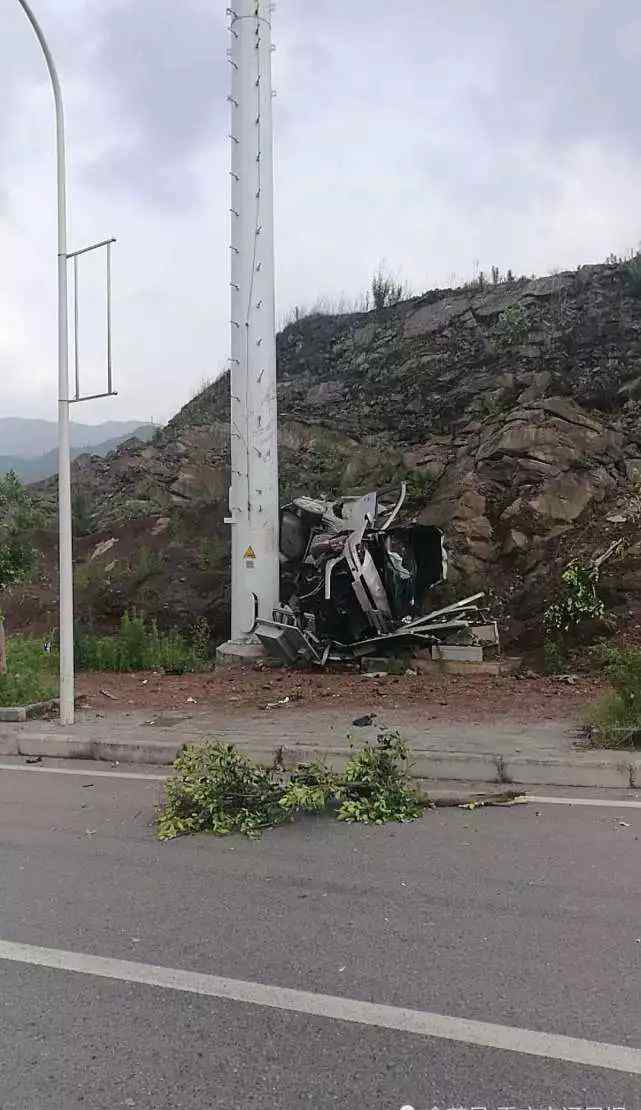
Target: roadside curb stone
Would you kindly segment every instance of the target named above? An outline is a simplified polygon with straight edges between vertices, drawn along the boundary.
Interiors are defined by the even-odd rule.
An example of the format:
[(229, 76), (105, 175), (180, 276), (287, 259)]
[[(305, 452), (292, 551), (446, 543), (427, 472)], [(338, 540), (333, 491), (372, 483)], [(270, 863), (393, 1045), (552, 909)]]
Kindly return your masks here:
[[(500, 752), (478, 752), (443, 749), (437, 750), (417, 746), (415, 738), (410, 750), (410, 766), (413, 777), (420, 781), (479, 782), (523, 786), (551, 786), (641, 789), (641, 758), (632, 753), (613, 751), (600, 754), (579, 751), (574, 755), (560, 756), (543, 754), (530, 756)], [(58, 759), (92, 760), (124, 764), (170, 766), (186, 744), (204, 742), (204, 737), (193, 736), (170, 739), (81, 738), (68, 734), (47, 732), (33, 733), (19, 730), (0, 732), (0, 756), (35, 756)], [(330, 739), (328, 744), (287, 739), (281, 745), (270, 736), (260, 742), (227, 730), (224, 742), (234, 743), (238, 750), (264, 765), (280, 764), (285, 770), (293, 770), (299, 763), (323, 759), (338, 771), (342, 770), (352, 754), (351, 749)]]

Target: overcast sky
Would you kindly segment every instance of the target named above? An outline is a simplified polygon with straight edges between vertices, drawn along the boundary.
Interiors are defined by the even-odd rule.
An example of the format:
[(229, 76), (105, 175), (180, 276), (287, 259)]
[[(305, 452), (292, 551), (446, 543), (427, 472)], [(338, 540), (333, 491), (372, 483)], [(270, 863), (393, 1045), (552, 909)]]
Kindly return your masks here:
[[(281, 0), (273, 18), (277, 189), (277, 260), (279, 312), (323, 298), (357, 297), (381, 259), (418, 291), (469, 279), (477, 265), (541, 274), (625, 252), (641, 241), (639, 92), (641, 81), (641, 15), (635, 0)], [(77, 408), (78, 420), (167, 418), (226, 363), (228, 341), (228, 141), (225, 0), (31, 0), (46, 30), (61, 76), (68, 118), (70, 247), (114, 235), (114, 353), (120, 398)], [(55, 418), (56, 380), (55, 190), (51, 93), (39, 48), (17, 0), (0, 0), (0, 414)], [(88, 390), (101, 385), (98, 369), (103, 340), (101, 270), (91, 259), (83, 269), (81, 346)]]

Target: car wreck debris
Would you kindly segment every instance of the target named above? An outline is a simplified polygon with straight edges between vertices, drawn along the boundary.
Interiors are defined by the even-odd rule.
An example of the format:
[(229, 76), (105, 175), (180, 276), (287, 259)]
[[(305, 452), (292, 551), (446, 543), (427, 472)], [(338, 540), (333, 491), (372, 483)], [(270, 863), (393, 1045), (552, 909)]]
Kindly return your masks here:
[(479, 606), (483, 592), (423, 614), (420, 607), (426, 594), (447, 579), (447, 552), (442, 531), (438, 527), (398, 521), (406, 496), (405, 482), (391, 501), (386, 490), (330, 501), (301, 497), (282, 508), (280, 516), (280, 554), (283, 603), (270, 620), (257, 619), (253, 631), (271, 657), (290, 664), (301, 660), (323, 665), (329, 661), (352, 660), (393, 648), (411, 649), (446, 644), (498, 644), (497, 625)]

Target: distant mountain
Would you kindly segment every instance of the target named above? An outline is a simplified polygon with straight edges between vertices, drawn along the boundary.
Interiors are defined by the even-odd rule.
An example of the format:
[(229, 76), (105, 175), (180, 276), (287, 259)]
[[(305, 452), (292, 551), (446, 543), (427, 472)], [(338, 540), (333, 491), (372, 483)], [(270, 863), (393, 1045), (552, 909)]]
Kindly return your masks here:
[[(43, 420), (20, 418), (0, 418), (0, 457), (11, 456), (23, 459), (36, 458), (57, 449), (57, 422)], [(121, 441), (147, 423), (137, 420), (128, 421), (109, 421), (94, 425), (71, 423), (70, 435), (72, 448), (94, 448), (108, 441), (117, 439)]]
[[(0, 475), (12, 469), (22, 481), (28, 484), (42, 480), (56, 474), (58, 466), (57, 447), (36, 457), (22, 457), (18, 455), (0, 455)], [(148, 442), (158, 427), (150, 424), (140, 425), (133, 423), (132, 431), (89, 445), (73, 446), (71, 450), (72, 460), (85, 453), (104, 457), (125, 441), (132, 438)], [(119, 425), (112, 421), (111, 423), (96, 426), (103, 429), (118, 426), (128, 426), (130, 422), (123, 422)], [(5, 421), (0, 420), (0, 428)], [(24, 420), (24, 424), (33, 423)], [(71, 438), (78, 438), (77, 434)]]

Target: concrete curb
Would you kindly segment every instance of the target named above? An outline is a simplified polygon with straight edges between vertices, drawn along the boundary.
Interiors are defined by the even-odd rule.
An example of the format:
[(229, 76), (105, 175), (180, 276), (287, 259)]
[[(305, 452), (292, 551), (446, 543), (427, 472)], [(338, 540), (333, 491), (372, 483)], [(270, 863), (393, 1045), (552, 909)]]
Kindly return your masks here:
[(58, 707), (59, 703), (58, 699), (55, 699), (46, 701), (28, 704), (23, 706), (9, 707), (0, 707), (0, 722), (23, 723), (30, 719), (40, 717)]
[[(641, 754), (610, 752), (599, 754), (577, 752), (575, 756), (533, 756), (413, 749), (410, 758), (411, 773), (417, 780), (497, 783), (501, 784), (605, 788), (641, 788)], [(20, 735), (0, 734), (0, 756), (17, 756), (100, 761), (125, 764), (152, 765), (171, 765), (184, 746), (183, 742), (167, 740), (130, 741), (112, 740), (85, 740), (67, 735)], [(235, 741), (237, 748), (258, 762), (271, 765), (278, 756), (283, 768), (294, 769), (298, 763), (324, 759), (339, 772), (350, 757), (350, 752), (344, 748), (333, 746), (257, 744), (251, 741)]]

